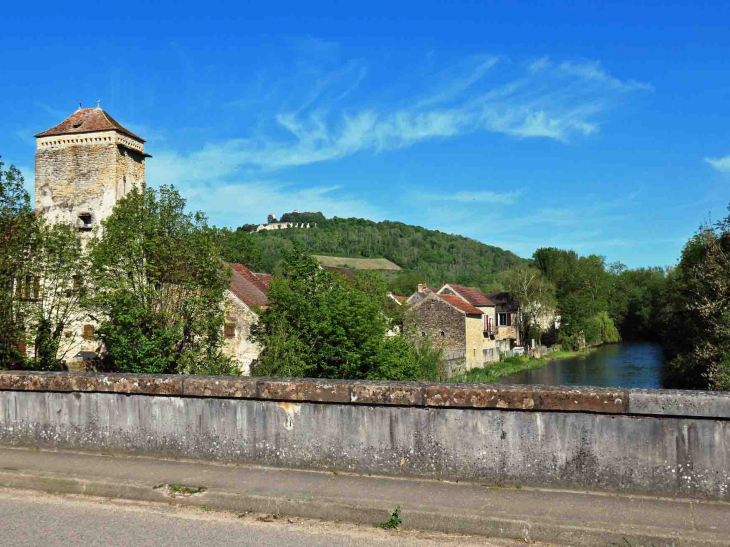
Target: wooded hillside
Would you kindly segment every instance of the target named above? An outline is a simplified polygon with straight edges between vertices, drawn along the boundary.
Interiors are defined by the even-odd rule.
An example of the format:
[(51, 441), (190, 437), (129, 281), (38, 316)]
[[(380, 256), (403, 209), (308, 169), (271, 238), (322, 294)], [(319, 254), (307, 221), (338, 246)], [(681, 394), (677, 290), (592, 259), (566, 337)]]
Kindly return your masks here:
[[(444, 281), (479, 287), (486, 291), (495, 287), (496, 275), (525, 261), (513, 253), (464, 237), (397, 222), (386, 221), (378, 222), (355, 218), (335, 218), (322, 220), (321, 213), (300, 213), (296, 216), (305, 216), (309, 219), (317, 218), (317, 227), (308, 229), (289, 229), (257, 232), (252, 235), (261, 252), (262, 270), (270, 272), (276, 272), (285, 253), (292, 249), (294, 241), (302, 242), (306, 253), (365, 258), (385, 258), (412, 272), (416, 272), (430, 284), (436, 285)], [(246, 232), (246, 226), (238, 229)]]

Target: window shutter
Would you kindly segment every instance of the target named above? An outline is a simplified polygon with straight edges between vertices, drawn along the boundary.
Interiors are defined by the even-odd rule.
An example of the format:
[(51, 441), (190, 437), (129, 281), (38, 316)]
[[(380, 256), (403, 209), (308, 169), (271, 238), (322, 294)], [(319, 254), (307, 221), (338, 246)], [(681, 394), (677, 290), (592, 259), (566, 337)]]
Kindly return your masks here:
[(507, 326), (511, 326), (511, 313), (507, 313)]
[(34, 300), (38, 300), (39, 299), (40, 289), (40, 279), (39, 275), (34, 277), (33, 288), (33, 296)]

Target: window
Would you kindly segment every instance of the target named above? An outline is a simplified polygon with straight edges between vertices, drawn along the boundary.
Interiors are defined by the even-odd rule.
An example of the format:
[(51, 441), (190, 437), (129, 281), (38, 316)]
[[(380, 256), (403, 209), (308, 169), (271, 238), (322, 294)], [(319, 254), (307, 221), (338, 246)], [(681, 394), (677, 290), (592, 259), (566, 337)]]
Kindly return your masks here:
[(443, 331), (440, 331), (441, 338), (442, 337), (446, 337), (446, 335), (445, 331), (441, 330)]
[(426, 337), (426, 333), (425, 331), (421, 331), (421, 335), (422, 337)]
[(487, 314), (483, 315), (483, 330), (485, 334), (491, 334), (493, 330), (493, 317)]
[(78, 226), (80, 231), (91, 231), (92, 227), (92, 217), (91, 213), (87, 212), (83, 212), (79, 214), (79, 222)]
[(83, 338), (86, 340), (93, 340), (94, 336), (94, 326), (92, 325), (88, 325), (88, 324), (83, 326)]
[(498, 326), (510, 326), (510, 314), (506, 313), (499, 313), (498, 316)]
[(40, 296), (40, 277), (38, 276), (28, 275), (19, 279), (16, 288), (16, 294), (19, 299), (30, 301), (37, 301)]
[(228, 338), (234, 338), (235, 336), (235, 324), (231, 323), (226, 323), (225, 326), (225, 337)]

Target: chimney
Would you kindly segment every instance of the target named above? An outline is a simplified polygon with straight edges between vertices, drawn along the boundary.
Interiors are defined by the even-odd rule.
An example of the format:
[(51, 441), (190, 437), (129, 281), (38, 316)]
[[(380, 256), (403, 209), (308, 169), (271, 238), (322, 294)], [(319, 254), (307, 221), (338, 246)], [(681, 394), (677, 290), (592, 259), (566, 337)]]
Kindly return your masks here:
[(417, 289), (419, 293), (423, 292), (426, 287), (427, 287), (426, 283), (419, 283), (418, 285), (418, 289)]

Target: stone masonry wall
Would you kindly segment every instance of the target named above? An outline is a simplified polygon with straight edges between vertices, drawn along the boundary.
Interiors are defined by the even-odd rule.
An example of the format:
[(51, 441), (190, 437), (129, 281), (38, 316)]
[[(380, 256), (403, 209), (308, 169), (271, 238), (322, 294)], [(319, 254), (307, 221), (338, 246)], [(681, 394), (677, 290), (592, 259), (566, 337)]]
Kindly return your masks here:
[(698, 497), (730, 501), (730, 393), (559, 387), (276, 379), (217, 377), (0, 372), (0, 445), (220, 461), (300, 468), (423, 477), (494, 484), (586, 489), (637, 494)]
[(438, 298), (427, 300), (412, 309), (415, 321), (413, 337), (420, 338), (424, 332), (436, 347), (443, 348), (446, 354), (466, 353), (467, 349), (466, 332), (466, 320), (465, 315)]
[(135, 184), (144, 184), (144, 167), (143, 144), (118, 133), (109, 131), (75, 135), (37, 138), (36, 163), (36, 210), (52, 222), (61, 221), (77, 223), (81, 212), (91, 212), (94, 226), (109, 216), (117, 200), (125, 193), (124, 184), (127, 178), (127, 191)]
[(258, 320), (258, 316), (239, 301), (232, 293), (227, 290), (224, 294), (225, 322), (234, 325), (234, 336), (225, 338), (223, 349), (225, 355), (237, 360), (241, 365), (241, 372), (245, 375), (250, 374), (252, 362), (259, 357), (261, 349), (258, 345), (250, 341), (251, 328)]

